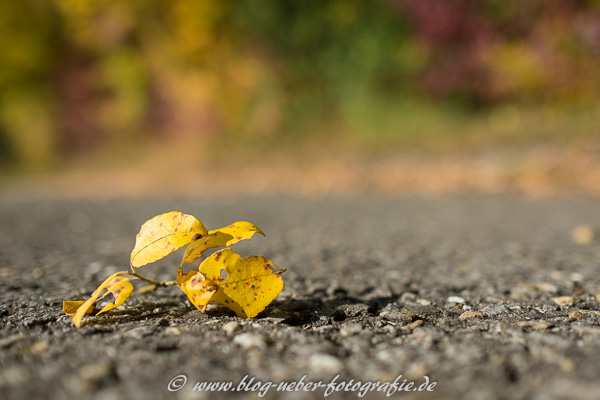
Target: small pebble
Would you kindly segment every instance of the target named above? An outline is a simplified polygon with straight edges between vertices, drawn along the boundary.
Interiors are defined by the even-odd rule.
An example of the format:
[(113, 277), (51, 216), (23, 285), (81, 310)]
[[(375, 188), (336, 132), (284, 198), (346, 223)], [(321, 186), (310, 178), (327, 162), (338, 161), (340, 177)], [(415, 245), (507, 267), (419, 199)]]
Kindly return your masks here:
[(363, 329), (362, 325), (361, 325), (357, 323), (346, 323), (348, 324), (344, 324), (340, 330), (340, 335), (344, 337), (352, 336), (353, 335), (361, 332)]
[(575, 310), (569, 314), (569, 317), (574, 320), (582, 320), (591, 315), (596, 316), (600, 316), (600, 311), (592, 310)]
[(449, 303), (464, 303), (465, 301), (465, 299), (459, 296), (449, 296), (446, 301)]
[(578, 310), (575, 310), (569, 314), (569, 318), (573, 320), (581, 320), (585, 319), (585, 315)]
[(165, 334), (170, 335), (178, 336), (182, 333), (180, 329), (176, 327), (167, 327), (165, 330)]
[(89, 364), (82, 367), (79, 372), (79, 376), (81, 380), (90, 385), (96, 385), (100, 383), (103, 379), (111, 374), (111, 367), (108, 363), (102, 362), (98, 362), (100, 363)]
[(554, 304), (544, 304), (543, 306), (542, 304), (541, 310), (545, 313), (549, 312), (556, 311), (559, 309), (558, 305)]
[(262, 349), (266, 348), (266, 341), (265, 336), (253, 333), (248, 332), (242, 333), (234, 337), (233, 342), (234, 343), (245, 349), (257, 348)]
[(484, 317), (484, 315), (480, 312), (475, 311), (471, 310), (468, 310), (461, 314), (459, 317), (460, 320), (479, 319), (483, 319)]
[(400, 297), (399, 301), (402, 303), (412, 302), (416, 300), (416, 294), (415, 294), (411, 292), (404, 292)]
[(406, 328), (412, 330), (413, 330), (418, 327), (422, 326), (424, 323), (424, 321), (419, 319), (413, 322), (405, 327)]
[(533, 330), (545, 330), (550, 328), (554, 325), (546, 321), (518, 321), (517, 325), (522, 328), (529, 328)]
[(555, 297), (551, 299), (552, 301), (562, 307), (569, 307), (574, 305), (576, 301), (574, 297), (572, 296), (562, 296), (558, 297)]
[(431, 302), (429, 300), (425, 299), (418, 299), (417, 298), (416, 303), (423, 306), (427, 306), (431, 305)]
[(231, 334), (241, 328), (241, 326), (238, 322), (234, 321), (232, 321), (227, 323), (222, 326), (222, 330), (226, 332), (227, 334)]
[(585, 278), (583, 275), (577, 272), (574, 272), (569, 275), (569, 280), (576, 282), (580, 282), (584, 280)]
[(31, 353), (35, 354), (39, 354), (44, 352), (48, 350), (49, 347), (47, 343), (42, 341), (41, 341), (33, 344), (30, 349)]
[(489, 305), (485, 307), (482, 308), (481, 311), (484, 315), (489, 317), (492, 316), (496, 316), (501, 314), (505, 312), (507, 308), (503, 305), (499, 304), (494, 304), (496, 305)]
[(343, 363), (336, 357), (330, 355), (317, 353), (310, 356), (309, 361), (310, 366), (311, 370), (318, 372), (324, 372), (335, 373), (340, 371), (343, 367)]
[(146, 336), (150, 335), (153, 331), (153, 327), (147, 327), (141, 326), (143, 327), (139, 327), (131, 329), (125, 332), (124, 335), (125, 336), (129, 338), (136, 339), (141, 339)]

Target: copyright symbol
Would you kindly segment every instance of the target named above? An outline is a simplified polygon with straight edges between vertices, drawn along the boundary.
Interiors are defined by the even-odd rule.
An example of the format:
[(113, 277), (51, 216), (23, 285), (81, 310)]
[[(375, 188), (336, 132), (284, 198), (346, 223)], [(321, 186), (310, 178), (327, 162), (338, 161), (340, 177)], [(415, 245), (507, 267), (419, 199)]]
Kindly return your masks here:
[(168, 385), (168, 390), (172, 392), (180, 390), (186, 383), (187, 379), (186, 375), (178, 375), (171, 380)]

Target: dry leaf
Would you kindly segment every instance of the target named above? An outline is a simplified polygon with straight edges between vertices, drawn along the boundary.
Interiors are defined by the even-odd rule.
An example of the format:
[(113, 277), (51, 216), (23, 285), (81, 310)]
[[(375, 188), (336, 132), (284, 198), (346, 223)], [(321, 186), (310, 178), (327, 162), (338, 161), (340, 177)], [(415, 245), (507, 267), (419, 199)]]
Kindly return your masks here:
[[(63, 312), (68, 315), (72, 317), (74, 317), (76, 313), (76, 311), (86, 302), (84, 301), (63, 301)], [(84, 314), (89, 314), (93, 313), (95, 306), (95, 304), (90, 304), (90, 305), (87, 310), (84, 311)]]
[(130, 277), (121, 276), (117, 276), (111, 280), (106, 288), (107, 292), (100, 298), (103, 298), (110, 293), (115, 297), (115, 302), (107, 304), (103, 309), (96, 314), (97, 315), (106, 312), (115, 308), (123, 304), (126, 299), (132, 294), (133, 290), (133, 285), (129, 281)]
[(264, 234), (258, 227), (251, 223), (246, 221), (238, 221), (226, 227), (209, 231), (207, 236), (203, 239), (192, 242), (186, 249), (183, 257), (182, 264), (191, 263), (200, 258), (205, 250), (209, 248), (228, 246), (232, 245), (240, 241), (250, 239), (255, 233), (259, 233), (264, 236)]
[[(271, 261), (261, 256), (251, 256), (244, 258), (230, 249), (223, 249), (213, 254), (202, 263), (199, 268), (200, 272), (205, 274), (206, 278), (218, 285), (217, 298), (213, 297), (213, 301), (217, 301), (234, 310), (238, 316), (245, 318), (252, 318), (262, 311), (280, 293), (284, 286), (281, 274), (286, 270), (281, 270), (275, 267)], [(235, 303), (240, 307), (232, 307)]]
[(213, 296), (217, 290), (217, 286), (212, 282), (204, 277), (205, 276), (197, 271), (190, 271), (184, 275), (181, 269), (178, 272), (178, 283), (181, 290), (187, 295), (189, 299), (199, 310), (203, 312), (211, 301)]
[(177, 212), (170, 212), (154, 217), (143, 224), (140, 231), (136, 237), (136, 241), (135, 246), (131, 254), (131, 266), (137, 268), (160, 259), (191, 242), (202, 238), (207, 235), (207, 230), (205, 226), (193, 216)]
[[(103, 298), (109, 293), (123, 285), (123, 281), (121, 279), (114, 281), (112, 280), (122, 274), (128, 275), (128, 272), (124, 271), (120, 271), (111, 275), (96, 289), (88, 300), (82, 303), (82, 304), (77, 310), (73, 319), (75, 326), (79, 328), (81, 325), (81, 321), (84, 315), (91, 305), (93, 306), (101, 296), (104, 290), (107, 292), (101, 297)], [(120, 291), (114, 306), (108, 309), (111, 309), (123, 303), (131, 293), (132, 289), (132, 285), (128, 282), (125, 282), (131, 286), (131, 291), (126, 290)], [(107, 305), (101, 312), (106, 311)], [(124, 278), (123, 276), (118, 278)]]

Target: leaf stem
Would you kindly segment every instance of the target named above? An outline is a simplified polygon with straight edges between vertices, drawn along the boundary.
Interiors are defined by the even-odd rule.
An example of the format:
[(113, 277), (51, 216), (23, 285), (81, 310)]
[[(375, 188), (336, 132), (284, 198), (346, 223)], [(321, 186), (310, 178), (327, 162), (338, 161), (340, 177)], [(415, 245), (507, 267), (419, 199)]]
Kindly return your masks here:
[(172, 281), (160, 282), (150, 278), (148, 278), (140, 274), (135, 270), (133, 272), (129, 272), (128, 274), (136, 277), (139, 279), (149, 283), (155, 286), (159, 286), (164, 287), (172, 286), (177, 284), (177, 281)]

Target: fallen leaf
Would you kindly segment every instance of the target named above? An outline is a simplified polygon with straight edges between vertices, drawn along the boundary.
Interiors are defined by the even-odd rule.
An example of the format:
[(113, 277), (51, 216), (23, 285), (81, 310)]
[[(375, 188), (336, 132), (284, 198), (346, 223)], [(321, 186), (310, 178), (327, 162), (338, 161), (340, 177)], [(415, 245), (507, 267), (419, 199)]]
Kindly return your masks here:
[(193, 241), (203, 238), (207, 235), (207, 230), (205, 226), (193, 216), (179, 212), (171, 212), (159, 215), (149, 220), (143, 224), (140, 231), (136, 237), (136, 241), (135, 246), (131, 254), (131, 266), (137, 268), (160, 259)]
[[(89, 299), (82, 303), (75, 313), (73, 320), (76, 327), (80, 328), (82, 319), (89, 307), (95, 304), (99, 299), (104, 297), (111, 292), (122, 285), (123, 281), (119, 279), (116, 283), (112, 280), (122, 274), (128, 275), (128, 272), (124, 271), (119, 271), (111, 275), (94, 291)], [(114, 306), (109, 309), (111, 309), (123, 303), (131, 293), (130, 291), (124, 290), (117, 299)], [(101, 311), (102, 312), (106, 311), (106, 307)], [(106, 293), (101, 297), (105, 289)], [(132, 285), (128, 282), (129, 285)]]
[(214, 295), (217, 290), (217, 286), (211, 281), (205, 278), (205, 276), (198, 271), (190, 270), (187, 274), (183, 274), (181, 268), (178, 272), (178, 284), (181, 290), (187, 295), (189, 299), (199, 310), (203, 312), (211, 301)]
[(132, 294), (133, 290), (133, 285), (129, 281), (130, 277), (121, 276), (117, 276), (111, 280), (106, 288), (107, 292), (100, 298), (103, 298), (110, 293), (115, 297), (115, 302), (107, 304), (103, 309), (95, 315), (98, 315), (113, 309), (123, 304), (126, 299)]
[(185, 251), (181, 265), (193, 262), (200, 258), (205, 250), (209, 248), (228, 246), (232, 245), (240, 241), (250, 239), (255, 233), (264, 234), (258, 227), (251, 223), (246, 221), (238, 221), (226, 227), (209, 231), (207, 236), (200, 240), (195, 241), (189, 244)]
[(252, 318), (262, 311), (280, 293), (284, 286), (281, 275), (285, 270), (276, 268), (271, 261), (261, 256), (251, 256), (244, 258), (230, 249), (224, 249), (214, 253), (200, 264), (199, 271), (205, 274), (206, 278), (218, 285), (218, 290), (213, 300), (221, 303), (235, 311), (239, 317)]
[[(74, 317), (76, 312), (85, 302), (86, 301), (63, 301), (63, 312), (68, 315), (72, 317)], [(93, 313), (95, 306), (95, 304), (90, 304), (90, 305), (87, 310), (84, 311), (85, 314), (89, 314)]]

